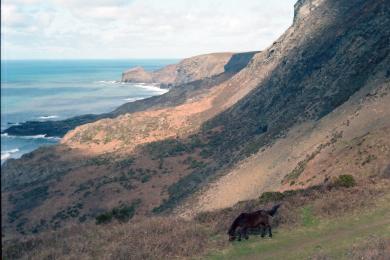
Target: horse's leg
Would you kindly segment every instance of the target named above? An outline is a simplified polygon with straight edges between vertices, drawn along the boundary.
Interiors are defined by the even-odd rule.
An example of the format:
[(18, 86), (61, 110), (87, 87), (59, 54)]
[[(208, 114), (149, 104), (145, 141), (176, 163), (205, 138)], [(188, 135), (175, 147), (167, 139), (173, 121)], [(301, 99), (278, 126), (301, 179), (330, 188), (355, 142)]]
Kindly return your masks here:
[(244, 237), (247, 241), (249, 238), (249, 237), (247, 233), (247, 230), (249, 229), (245, 228), (243, 230)]
[(262, 225), (260, 226), (261, 232), (261, 237), (264, 238), (266, 233), (266, 227)]
[(272, 238), (272, 230), (270, 225), (268, 225), (269, 237)]
[(239, 228), (237, 231), (238, 235), (238, 239), (236, 240), (241, 241), (242, 229), (243, 228)]

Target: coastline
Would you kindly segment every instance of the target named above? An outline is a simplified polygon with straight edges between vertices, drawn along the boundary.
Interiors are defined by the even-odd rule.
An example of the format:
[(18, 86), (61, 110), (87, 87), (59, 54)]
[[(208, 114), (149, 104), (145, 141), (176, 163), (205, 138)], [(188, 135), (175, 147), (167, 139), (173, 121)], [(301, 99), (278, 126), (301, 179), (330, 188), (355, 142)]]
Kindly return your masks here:
[[(59, 116), (58, 113), (48, 113), (32, 117), (31, 120), (20, 122), (14, 120), (8, 121), (6, 114), (2, 114), (3, 119), (7, 121), (2, 122), (1, 137), (1, 166), (9, 159), (17, 159), (23, 156), (24, 154), (29, 153), (43, 146), (49, 146), (57, 144), (63, 136), (69, 131), (80, 125), (96, 121), (105, 118), (111, 118), (117, 115), (114, 111), (119, 107), (135, 102), (143, 100), (153, 96), (157, 96), (165, 94), (169, 90), (161, 88), (156, 84), (142, 83), (128, 83), (116, 81), (96, 81), (94, 84), (103, 86), (103, 88), (113, 88), (113, 90), (120, 88), (131, 87), (134, 93), (129, 92), (130, 96), (121, 98), (122, 103), (116, 106), (115, 109), (109, 108), (111, 112), (92, 114), (87, 114), (83, 113), (75, 116), (63, 119), (65, 116)], [(139, 96), (136, 89), (143, 89)], [(10, 88), (2, 87), (2, 92)]]

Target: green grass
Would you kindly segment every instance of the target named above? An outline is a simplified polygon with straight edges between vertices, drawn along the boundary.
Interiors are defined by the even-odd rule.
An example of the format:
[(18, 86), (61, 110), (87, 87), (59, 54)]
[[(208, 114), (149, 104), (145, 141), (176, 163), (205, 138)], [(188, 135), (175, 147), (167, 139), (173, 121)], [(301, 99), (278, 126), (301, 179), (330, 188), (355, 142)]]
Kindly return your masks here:
[(272, 239), (267, 238), (263, 239), (258, 236), (251, 236), (248, 241), (238, 242), (233, 242), (229, 248), (222, 251), (216, 251), (211, 253), (208, 257), (210, 259), (307, 259), (316, 254), (324, 254), (333, 258), (340, 259), (348, 259), (347, 252), (353, 245), (364, 243), (370, 236), (390, 238), (390, 205), (387, 205), (383, 208), (379, 208), (368, 213), (357, 215), (351, 215), (330, 219), (322, 219), (316, 218), (313, 214), (310, 206), (302, 209), (302, 225), (296, 228), (276, 228)]
[(307, 206), (302, 208), (301, 216), (302, 220), (302, 225), (305, 227), (309, 227), (318, 225), (319, 221), (320, 220), (313, 215), (313, 210), (311, 206)]

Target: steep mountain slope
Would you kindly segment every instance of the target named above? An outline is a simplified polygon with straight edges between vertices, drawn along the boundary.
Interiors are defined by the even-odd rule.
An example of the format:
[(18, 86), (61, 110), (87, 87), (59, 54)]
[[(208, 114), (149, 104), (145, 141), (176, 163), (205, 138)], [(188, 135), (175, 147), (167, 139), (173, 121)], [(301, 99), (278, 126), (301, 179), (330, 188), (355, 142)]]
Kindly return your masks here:
[(334, 177), (344, 174), (351, 174), (358, 180), (364, 182), (369, 176), (384, 175), (390, 168), (390, 80), (381, 85), (370, 84), (354, 95), (346, 102), (318, 121), (311, 121), (295, 126), (283, 136), (270, 145), (237, 164), (225, 175), (203, 188), (178, 211), (184, 217), (192, 216), (200, 212), (230, 207), (238, 202), (258, 198), (264, 191), (282, 191), (294, 189), (300, 189), (322, 184), (326, 180), (330, 180)]
[[(369, 132), (370, 143), (376, 144), (387, 137), (389, 72), (390, 7), (387, 1), (307, 0), (297, 2), (293, 25), (267, 50), (254, 54), (233, 55), (224, 67), (224, 73), (186, 84), (191, 94), (174, 89), (165, 96), (155, 97), (136, 104), (133, 113), (126, 113), (134, 105), (125, 105), (117, 110), (120, 116), (83, 125), (66, 134), (59, 146), (40, 149), (17, 160), (7, 161), (2, 168), (3, 232), (9, 234), (20, 232), (37, 232), (49, 228), (57, 228), (69, 222), (75, 223), (93, 221), (96, 216), (119, 206), (134, 206), (138, 216), (174, 209), (186, 199), (191, 203), (191, 195), (208, 182), (226, 174), (216, 185), (216, 192), (210, 195), (211, 201), (205, 203), (209, 189), (200, 194), (195, 209), (200, 211), (232, 205), (239, 199), (253, 197), (270, 187), (279, 189), (303, 187), (323, 180), (323, 175), (313, 179), (315, 172), (311, 161), (324, 159), (333, 145), (342, 145), (332, 152), (344, 152), (343, 141), (350, 141)], [(389, 160), (387, 152), (373, 154), (378, 160), (379, 173)], [(253, 172), (262, 162), (266, 163), (262, 177), (251, 179)], [(215, 197), (222, 193), (234, 193), (238, 187), (237, 195), (223, 201)], [(363, 116), (351, 119), (359, 107)], [(339, 126), (349, 118), (351, 127)], [(249, 181), (241, 185), (241, 175)], [(384, 122), (376, 128), (371, 126), (377, 122)], [(289, 152), (291, 145), (295, 145), (297, 150)], [(353, 130), (352, 126), (360, 128), (362, 133)], [(369, 162), (363, 169), (372, 170)], [(376, 99), (372, 103), (368, 100), (370, 96)], [(368, 94), (367, 99), (358, 101)], [(339, 138), (341, 130), (344, 139)], [(240, 161), (254, 154), (250, 159)], [(332, 163), (330, 158), (325, 165)], [(371, 111), (382, 111), (377, 114)]]
[(215, 163), (186, 176), (169, 188), (170, 197), (161, 208), (169, 208), (197, 189), (207, 179), (219, 172), (223, 172), (242, 159), (273, 143), (277, 138), (285, 136), (289, 128), (307, 121), (320, 119), (348, 100), (355, 92), (371, 84), (375, 88), (389, 83), (390, 20), (388, 14), (390, 6), (386, 1), (356, 1), (352, 2), (327, 0), (329, 1), (299, 1), (296, 7), (296, 15), (293, 26), (269, 49), (255, 56), (247, 68), (243, 69), (237, 76), (258, 68), (263, 72), (265, 61), (259, 58), (265, 54), (279, 61), (254, 90), (234, 106), (206, 123), (203, 127), (199, 139), (203, 140), (201, 147)]

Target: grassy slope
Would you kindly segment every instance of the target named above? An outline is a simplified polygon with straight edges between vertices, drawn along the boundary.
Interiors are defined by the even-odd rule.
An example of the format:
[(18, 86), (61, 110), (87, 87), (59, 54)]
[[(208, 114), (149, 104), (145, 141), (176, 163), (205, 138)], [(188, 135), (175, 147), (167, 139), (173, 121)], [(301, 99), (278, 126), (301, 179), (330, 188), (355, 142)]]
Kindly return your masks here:
[(302, 211), (302, 222), (300, 226), (293, 229), (283, 228), (275, 230), (273, 239), (263, 239), (258, 236), (251, 236), (248, 241), (240, 242), (236, 242), (229, 248), (222, 251), (218, 251), (214, 252), (207, 257), (211, 259), (305, 259), (311, 258), (316, 255), (324, 255), (332, 258), (341, 259), (352, 259), (348, 252), (352, 247), (362, 245), (369, 239), (373, 237), (384, 238), (389, 242), (390, 234), (390, 196), (382, 197), (380, 202), (376, 208), (360, 214), (350, 214), (336, 218), (326, 219), (320, 219), (313, 216), (309, 207), (305, 207)]
[[(368, 179), (354, 187), (346, 188), (326, 185), (320, 187), (283, 193), (282, 196), (263, 196), (258, 199), (239, 203), (232, 207), (221, 210), (199, 214), (195, 219), (187, 220), (170, 216), (158, 217), (136, 218), (127, 223), (114, 222), (106, 225), (96, 225), (91, 223), (72, 225), (53, 231), (48, 231), (33, 235), (29, 235), (13, 240), (2, 240), (2, 259), (9, 259), (191, 259), (195, 258), (228, 259), (252, 258), (257, 259), (304, 259), (308, 257), (319, 259), (339, 258), (344, 257), (350, 259), (387, 259), (377, 257), (380, 253), (390, 255), (390, 219), (386, 218), (390, 213), (390, 179), (377, 176)], [(234, 218), (240, 213), (260, 208), (268, 208), (279, 200), (283, 205), (274, 219), (274, 239), (264, 239), (251, 235), (249, 241), (230, 243), (227, 239), (226, 232)], [(354, 255), (347, 257), (346, 252)], [(372, 240), (380, 242), (372, 244)], [(369, 246), (365, 245), (368, 240)]]

